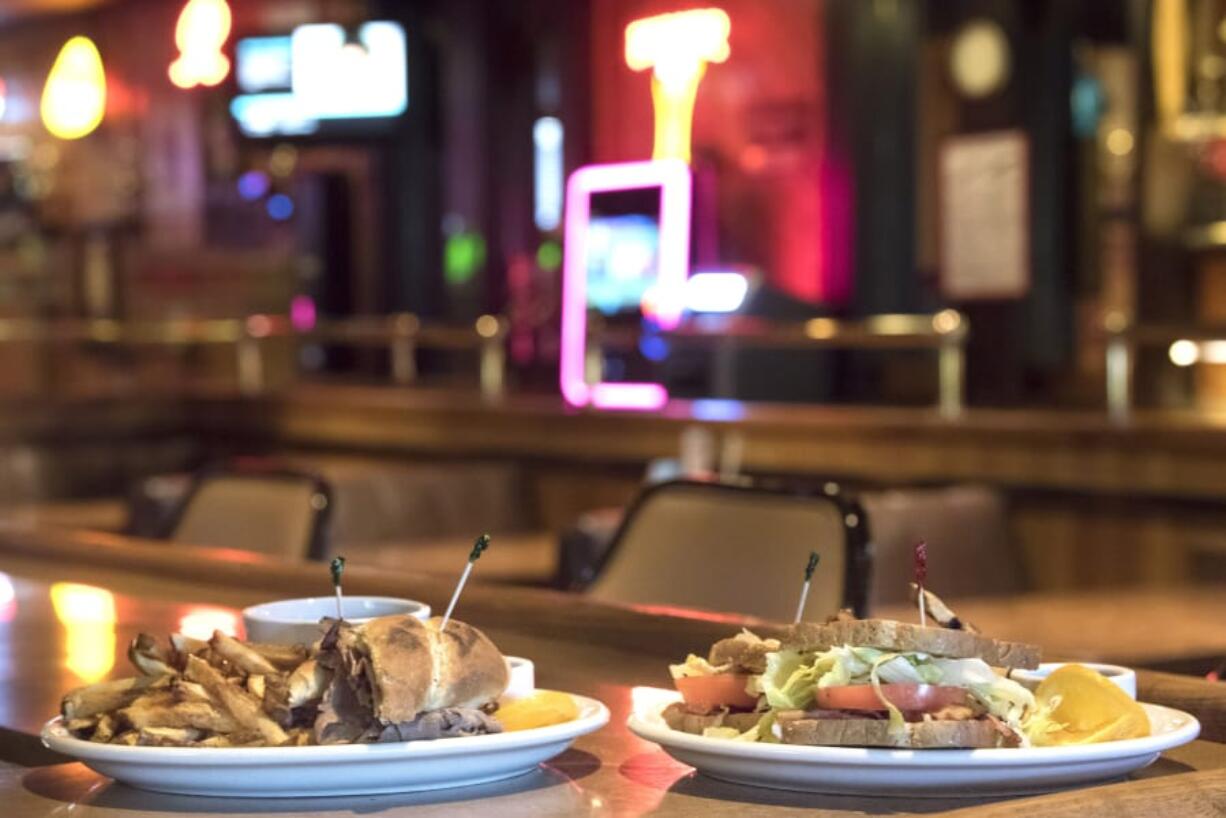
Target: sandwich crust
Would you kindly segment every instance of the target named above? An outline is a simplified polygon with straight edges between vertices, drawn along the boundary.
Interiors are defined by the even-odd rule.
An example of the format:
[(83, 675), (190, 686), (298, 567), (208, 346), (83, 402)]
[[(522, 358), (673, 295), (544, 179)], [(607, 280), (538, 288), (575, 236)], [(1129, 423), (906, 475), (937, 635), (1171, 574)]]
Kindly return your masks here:
[(496, 700), (505, 690), (509, 682), (509, 673), (505, 658), (493, 643), (481, 630), (452, 618), (443, 632), (439, 631), (441, 617), (434, 617), (423, 625), (430, 636), (436, 677), (422, 709), (431, 710), (444, 707), (477, 708)]
[(397, 615), (373, 619), (357, 628), (363, 652), (368, 659), (375, 719), (386, 724), (410, 722), (423, 712), (447, 708), (478, 708), (497, 700), (510, 681), (505, 658), (479, 629), (453, 619), (440, 635), (438, 626), (442, 620), (436, 618), (424, 623), (412, 617)]
[(904, 730), (891, 735), (888, 721), (871, 719), (798, 719), (779, 722), (783, 743), (796, 745), (940, 749), (961, 748), (990, 748), (1007, 746), (1006, 736), (986, 719), (955, 721), (931, 721), (907, 723)]
[(368, 658), (375, 719), (385, 722), (409, 721), (425, 709), (435, 670), (435, 660), (430, 647), (430, 634), (424, 624), (414, 617), (399, 615), (375, 618), (357, 628), (362, 651)]
[(743, 733), (757, 724), (765, 714), (757, 712), (725, 712), (719, 711), (707, 714), (690, 713), (682, 703), (677, 702), (669, 705), (662, 713), (663, 718), (670, 728), (684, 732), (701, 735), (707, 727), (729, 727)]
[(1041, 652), (1037, 646), (1022, 643), (1001, 641), (965, 631), (922, 626), (890, 620), (857, 620), (829, 623), (799, 623), (791, 627), (782, 641), (782, 648), (796, 650), (824, 650), (843, 644), (902, 652), (921, 652), (948, 658), (979, 658), (991, 666), (1030, 669), (1038, 668)]

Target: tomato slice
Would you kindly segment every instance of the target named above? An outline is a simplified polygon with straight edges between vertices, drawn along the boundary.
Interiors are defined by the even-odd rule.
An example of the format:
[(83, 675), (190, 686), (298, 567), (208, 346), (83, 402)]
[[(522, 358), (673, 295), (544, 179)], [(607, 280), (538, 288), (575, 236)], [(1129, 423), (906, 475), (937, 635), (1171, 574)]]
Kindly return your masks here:
[[(968, 692), (960, 687), (919, 684), (882, 684), (881, 690), (885, 697), (898, 709), (910, 712), (933, 712), (949, 705), (965, 704), (968, 700)], [(817, 689), (815, 698), (818, 708), (848, 710), (883, 711), (888, 709), (871, 684), (859, 685), (835, 686)]]
[(681, 677), (674, 680), (675, 685), (687, 704), (697, 708), (716, 708), (724, 706), (751, 709), (757, 705), (757, 697), (746, 692), (746, 686), (751, 676), (747, 674), (717, 674), (708, 676)]

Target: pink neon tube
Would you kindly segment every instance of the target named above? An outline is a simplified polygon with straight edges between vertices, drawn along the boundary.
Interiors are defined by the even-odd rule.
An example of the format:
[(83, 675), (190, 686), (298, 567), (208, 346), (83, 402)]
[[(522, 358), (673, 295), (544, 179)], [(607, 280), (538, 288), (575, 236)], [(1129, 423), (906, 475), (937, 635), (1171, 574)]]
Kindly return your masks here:
[(560, 366), (560, 387), (566, 403), (578, 407), (592, 403), (601, 408), (650, 409), (659, 407), (667, 401), (667, 391), (659, 384), (602, 383), (591, 386), (586, 380), (587, 258), (586, 244), (590, 222), (590, 198), (595, 193), (659, 187), (661, 191), (655, 318), (661, 329), (674, 329), (680, 321), (684, 307), (684, 289), (688, 272), (691, 205), (691, 177), (689, 167), (680, 160), (651, 161), (587, 166), (576, 170), (568, 180), (566, 199)]

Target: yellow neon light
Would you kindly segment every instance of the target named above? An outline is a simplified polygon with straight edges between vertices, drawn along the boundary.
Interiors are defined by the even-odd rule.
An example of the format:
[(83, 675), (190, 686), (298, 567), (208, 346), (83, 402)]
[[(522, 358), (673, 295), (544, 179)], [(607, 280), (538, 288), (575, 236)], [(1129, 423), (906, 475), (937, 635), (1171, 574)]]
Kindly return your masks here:
[(634, 21), (627, 26), (625, 34), (625, 60), (632, 70), (652, 69), (652, 94), (655, 116), (653, 159), (677, 158), (689, 163), (691, 156), (692, 122), (697, 91), (708, 63), (722, 63), (729, 58), (730, 18), (722, 9), (708, 8), (664, 14)]
[(41, 99), (40, 112), (43, 123), (51, 134), (62, 139), (75, 139), (83, 137), (95, 130), (102, 121), (105, 113), (107, 90), (103, 64), (97, 46), (87, 37), (75, 36), (67, 41), (57, 57), (49, 75)]
[(51, 601), (57, 618), (65, 628), (65, 666), (86, 683), (92, 683), (105, 677), (115, 664), (116, 638), (115, 629), (116, 611), (113, 593), (100, 588), (76, 583), (55, 583), (50, 590)]
[(1185, 111), (1188, 79), (1187, 73), (1188, 59), (1188, 12), (1185, 0), (1155, 0), (1152, 10), (1151, 45), (1153, 56), (1153, 77), (1156, 113), (1160, 125), (1169, 133), (1173, 133), (1176, 122)]
[(175, 40), (181, 54), (169, 67), (169, 77), (176, 86), (187, 89), (198, 85), (215, 86), (225, 79), (230, 70), (230, 62), (222, 50), (231, 30), (232, 16), (226, 0), (189, 0), (182, 10), (176, 26)]

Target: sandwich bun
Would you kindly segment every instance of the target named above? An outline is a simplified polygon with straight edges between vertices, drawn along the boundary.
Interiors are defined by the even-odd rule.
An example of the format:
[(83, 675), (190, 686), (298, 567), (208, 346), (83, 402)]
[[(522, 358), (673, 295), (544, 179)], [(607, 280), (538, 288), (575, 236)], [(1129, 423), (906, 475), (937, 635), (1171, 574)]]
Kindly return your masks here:
[(441, 617), (424, 622), (402, 614), (372, 619), (355, 630), (370, 664), (374, 718), (386, 724), (406, 723), (424, 712), (446, 708), (479, 708), (497, 700), (509, 684), (509, 673), (504, 656), (487, 636), (476, 628), (453, 618), (440, 633)]

